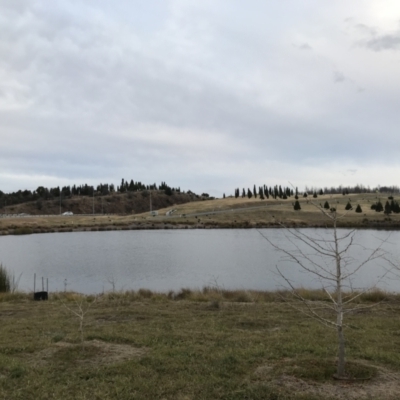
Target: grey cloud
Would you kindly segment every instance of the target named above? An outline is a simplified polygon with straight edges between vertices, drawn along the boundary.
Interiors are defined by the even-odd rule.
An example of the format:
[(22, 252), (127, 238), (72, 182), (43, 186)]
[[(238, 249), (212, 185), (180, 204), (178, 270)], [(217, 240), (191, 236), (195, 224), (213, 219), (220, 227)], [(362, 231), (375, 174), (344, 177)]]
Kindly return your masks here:
[(336, 83), (340, 83), (344, 82), (347, 78), (346, 77), (342, 72), (338, 71), (334, 71), (333, 78), (334, 82)]
[(364, 34), (367, 34), (373, 36), (377, 34), (377, 32), (376, 28), (360, 23), (358, 24), (356, 24), (355, 27), (356, 29)]
[(398, 32), (394, 34), (383, 35), (375, 37), (372, 39), (368, 40), (365, 42), (365, 46), (370, 49), (377, 52), (385, 50), (396, 50), (400, 49), (400, 32)]
[(313, 48), (307, 43), (303, 43), (299, 45), (293, 44), (293, 46), (301, 50), (312, 50)]
[[(380, 156), (381, 147), (385, 157), (396, 155), (396, 149), (390, 145), (397, 134), (398, 118), (391, 99), (377, 106), (375, 99), (364, 96), (353, 97), (337, 87), (335, 92), (326, 77), (327, 65), (321, 66), (317, 57), (310, 57), (287, 47), (294, 39), (290, 38), (281, 46), (285, 32), (276, 30), (266, 41), (261, 33), (246, 35), (246, 25), (240, 31), (228, 20), (218, 24), (206, 4), (200, 21), (195, 11), (171, 21), (171, 16), (143, 36), (133, 25), (119, 23), (87, 8), (70, 10), (72, 2), (56, 2), (64, 8), (46, 8), (46, 2), (19, 2), (20, 8), (15, 6), (13, 19), (0, 21), (0, 36), (9, 38), (0, 42), (0, 175), (6, 171), (21, 175), (31, 173), (67, 178), (77, 182), (108, 179), (133, 178), (151, 182), (162, 180), (194, 190), (209, 185), (220, 188), (219, 179), (236, 186), (234, 175), (239, 176), (248, 164), (264, 166), (271, 162), (281, 162), (296, 170), (300, 163), (317, 164), (322, 172), (322, 163), (338, 159), (373, 160)], [(338, 70), (333, 73), (334, 83), (353, 82)], [(374, 139), (383, 126), (386, 132), (378, 148)], [(300, 42), (298, 50), (312, 50), (311, 45)], [(276, 171), (259, 168), (267, 178)], [(328, 46), (332, 38), (323, 38)], [(360, 141), (366, 144), (359, 150)]]

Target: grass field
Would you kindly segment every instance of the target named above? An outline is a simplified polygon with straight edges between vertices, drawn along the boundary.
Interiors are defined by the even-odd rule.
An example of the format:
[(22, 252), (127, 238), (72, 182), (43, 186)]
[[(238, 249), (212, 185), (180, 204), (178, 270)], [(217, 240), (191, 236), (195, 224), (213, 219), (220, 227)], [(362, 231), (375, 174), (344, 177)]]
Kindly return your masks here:
[[(215, 289), (206, 289), (201, 292), (182, 291), (178, 293), (159, 294), (144, 290), (137, 292), (103, 294), (97, 297), (84, 297), (72, 293), (52, 294), (49, 301), (35, 302), (26, 294), (0, 295), (0, 399), (8, 399), (272, 399), (397, 399), (400, 392), (400, 337), (400, 298), (386, 298), (384, 293), (373, 293), (360, 298), (360, 302), (369, 305), (376, 300), (382, 301), (374, 307), (349, 315), (346, 322), (352, 327), (346, 330), (348, 366), (355, 376), (372, 378), (366, 381), (340, 382), (331, 379), (335, 369), (335, 333), (293, 309), (287, 294), (255, 292), (226, 292)], [(79, 332), (79, 320), (73, 311), (79, 312), (78, 304), (86, 312), (83, 328), (84, 343)], [(318, 302), (323, 299), (321, 292), (302, 293)]]
[[(388, 216), (383, 213), (371, 210), (371, 205), (379, 200), (384, 205), (388, 198), (389, 194), (384, 194), (368, 193), (370, 194), (332, 195), (324, 195), (316, 197), (300, 198), (301, 211), (293, 211), (294, 199), (280, 200), (271, 199), (266, 200), (242, 198), (229, 198), (191, 202), (158, 210), (158, 216), (150, 216), (149, 213), (120, 215), (87, 215), (36, 217), (0, 218), (0, 234), (14, 234), (92, 230), (148, 229), (193, 228), (236, 228), (277, 227), (281, 223), (291, 226), (325, 226), (330, 223), (312, 203), (323, 205), (327, 201), (340, 212), (344, 212), (346, 204), (349, 200), (354, 208), (340, 221), (341, 226), (350, 227), (400, 229), (400, 214), (392, 214)], [(362, 213), (356, 213), (355, 209), (359, 203), (362, 209)], [(175, 210), (172, 215), (167, 217), (166, 212)], [(395, 198), (399, 203), (400, 198)]]

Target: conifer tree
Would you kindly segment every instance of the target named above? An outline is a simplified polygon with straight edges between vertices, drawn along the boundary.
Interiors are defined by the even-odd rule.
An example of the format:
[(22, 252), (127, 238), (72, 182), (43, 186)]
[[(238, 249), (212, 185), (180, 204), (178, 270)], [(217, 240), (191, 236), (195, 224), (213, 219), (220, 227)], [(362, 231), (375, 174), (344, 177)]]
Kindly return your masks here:
[(360, 213), (362, 212), (361, 206), (358, 204), (356, 209), (355, 212)]
[(380, 212), (383, 211), (383, 206), (381, 202), (380, 203), (380, 199), (376, 204), (375, 210), (376, 212)]
[(349, 200), (345, 207), (345, 210), (351, 210), (352, 209), (352, 205), (351, 204)]
[(388, 201), (387, 200), (385, 205), (384, 212), (384, 213), (388, 215), (392, 212), (390, 205)]
[(330, 205), (329, 205), (328, 201), (325, 201), (324, 205), (324, 209), (330, 209)]
[(294, 206), (294, 210), (301, 210), (301, 208), (300, 204), (298, 200), (296, 200)]

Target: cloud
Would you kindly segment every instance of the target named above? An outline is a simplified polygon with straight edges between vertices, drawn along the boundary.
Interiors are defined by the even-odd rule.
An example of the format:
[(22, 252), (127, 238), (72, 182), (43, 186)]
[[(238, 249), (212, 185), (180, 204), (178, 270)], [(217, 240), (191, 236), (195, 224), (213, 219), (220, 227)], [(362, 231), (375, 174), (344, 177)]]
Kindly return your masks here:
[(312, 50), (313, 48), (307, 43), (303, 43), (298, 45), (294, 44), (293, 45), (293, 46), (301, 50)]
[(377, 52), (385, 50), (396, 50), (400, 49), (400, 31), (393, 34), (382, 35), (366, 41), (365, 46), (370, 49)]
[(334, 71), (333, 78), (334, 82), (337, 83), (341, 83), (345, 81), (346, 79), (345, 75), (339, 71)]
[[(387, 63), (378, 64), (375, 53), (355, 51), (348, 46), (352, 41), (377, 39), (369, 26), (377, 26), (376, 31), (382, 32), (382, 26), (373, 22), (356, 27), (346, 37), (337, 22), (347, 9), (333, 4), (328, 14), (323, 6), (316, 6), (312, 15), (307, 7), (299, 6), (294, 13), (289, 6), (279, 2), (272, 5), (256, 1), (247, 7), (235, 0), (229, 9), (217, 2), (174, 1), (145, 2), (141, 5), (124, 0), (114, 7), (104, 0), (54, 1), (5, 0), (0, 6), (0, 184), (1, 190), (25, 184), (37, 187), (39, 181), (91, 182), (106, 181), (117, 183), (122, 177), (152, 182), (164, 180), (173, 185), (208, 191), (207, 187), (236, 187), (235, 179), (242, 181), (286, 179), (295, 174), (300, 183), (299, 164), (303, 165), (304, 181), (326, 172), (325, 166), (336, 160), (341, 169), (349, 163), (361, 171), (366, 159), (371, 165), (397, 155), (394, 143), (397, 139), (398, 116), (396, 100), (400, 84), (397, 72)], [(385, 133), (378, 145), (374, 138), (383, 128)], [(353, 88), (369, 87), (360, 97)]]

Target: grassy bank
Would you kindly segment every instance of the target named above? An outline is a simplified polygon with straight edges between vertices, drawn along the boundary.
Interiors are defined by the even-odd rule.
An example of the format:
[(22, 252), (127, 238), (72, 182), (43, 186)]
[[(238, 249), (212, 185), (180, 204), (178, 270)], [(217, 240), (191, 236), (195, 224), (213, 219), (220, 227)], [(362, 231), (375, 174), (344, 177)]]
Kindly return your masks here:
[[(293, 207), (294, 199), (281, 200), (267, 199), (230, 198), (191, 202), (183, 204), (172, 204), (166, 208), (158, 209), (158, 216), (150, 216), (149, 213), (117, 215), (76, 215), (67, 217), (56, 215), (44, 217), (36, 216), (12, 218), (0, 218), (0, 234), (22, 234), (56, 232), (121, 230), (136, 229), (167, 229), (248, 228), (279, 227), (281, 222), (288, 226), (307, 227), (325, 227), (329, 223), (311, 202), (323, 206), (326, 201), (340, 212), (345, 212), (346, 203), (350, 202), (353, 208), (339, 224), (344, 227), (396, 229), (400, 229), (400, 214), (394, 214), (386, 215), (382, 212), (377, 212), (371, 209), (371, 205), (380, 200), (383, 206), (388, 199), (389, 194), (371, 194), (333, 195), (323, 195), (316, 198), (300, 198), (301, 211), (294, 211)], [(362, 207), (362, 213), (354, 212), (358, 204)], [(394, 199), (400, 203), (399, 198)], [(169, 216), (165, 214), (172, 211)]]
[[(52, 294), (49, 301), (33, 302), (27, 294), (4, 294), (0, 296), (1, 335), (0, 340), (0, 398), (15, 399), (263, 399), (396, 399), (399, 393), (400, 359), (397, 350), (400, 345), (400, 299), (380, 292), (374, 292), (360, 297), (359, 301), (367, 306), (379, 301), (375, 307), (369, 307), (348, 316), (347, 342), (349, 367), (372, 379), (351, 383), (334, 381), (331, 377), (335, 370), (336, 334), (313, 320), (307, 319), (292, 307), (289, 293), (274, 293), (239, 291), (224, 291), (207, 287), (202, 291), (182, 290), (176, 293), (161, 294), (143, 290), (138, 292), (110, 293), (95, 297), (68, 293)], [(322, 292), (303, 291), (305, 296), (317, 302), (325, 299)], [(80, 310), (86, 312), (83, 322), (84, 343), (82, 345), (79, 318)]]

